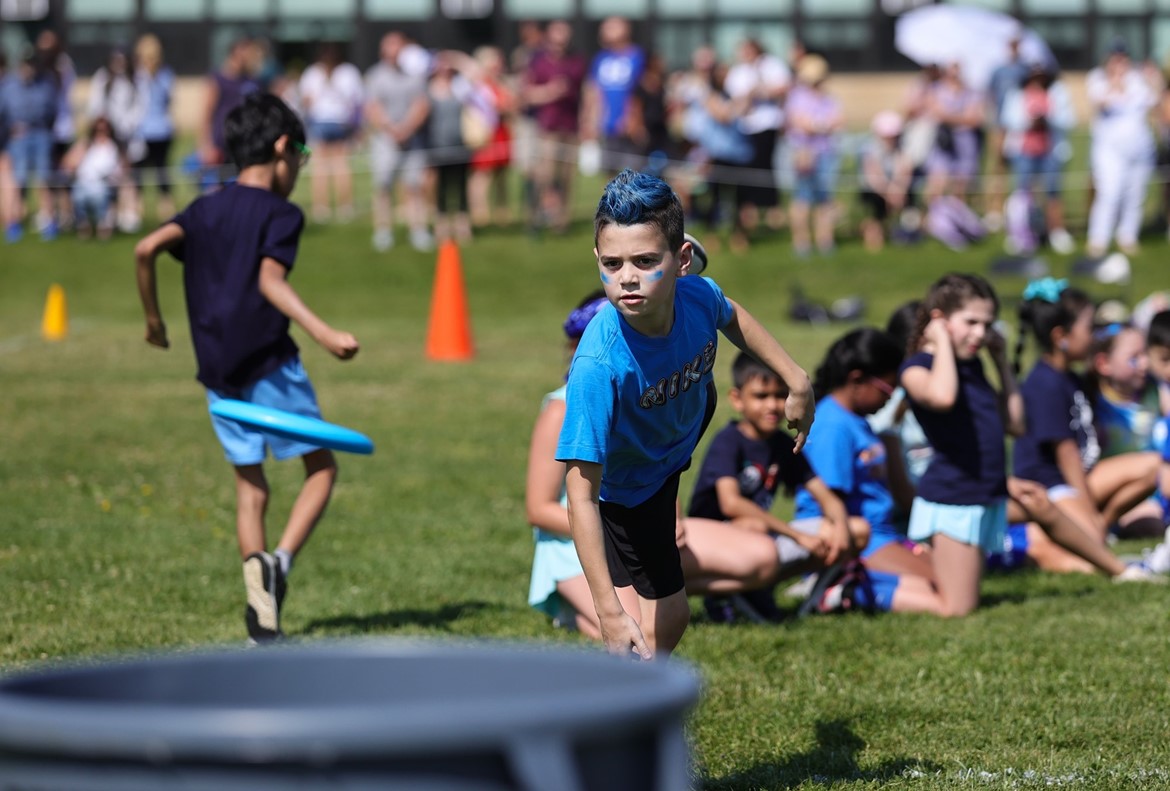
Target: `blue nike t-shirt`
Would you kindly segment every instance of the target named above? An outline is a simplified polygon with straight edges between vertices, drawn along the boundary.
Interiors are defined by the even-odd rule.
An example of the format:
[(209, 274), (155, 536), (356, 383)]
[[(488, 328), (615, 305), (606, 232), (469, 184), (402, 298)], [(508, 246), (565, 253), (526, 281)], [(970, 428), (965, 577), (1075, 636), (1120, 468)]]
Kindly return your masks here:
[(556, 454), (558, 460), (598, 463), (603, 467), (600, 498), (629, 508), (641, 504), (658, 490), (670, 476), (688, 464), (698, 441), (707, 409), (719, 332), (732, 318), (732, 306), (717, 285), (708, 278), (689, 276), (677, 280), (674, 301), (674, 323), (668, 336), (653, 339), (634, 330), (611, 303), (603, 306), (586, 328), (572, 362), (567, 384), (566, 412)]
[[(831, 489), (841, 494), (849, 514), (865, 517), (875, 535), (898, 535), (892, 520), (894, 501), (887, 484), (886, 447), (869, 426), (865, 418), (846, 409), (831, 396), (826, 396), (816, 404), (816, 416), (803, 451), (815, 474)], [(797, 519), (823, 516), (819, 505), (807, 488), (801, 487), (795, 496)]]

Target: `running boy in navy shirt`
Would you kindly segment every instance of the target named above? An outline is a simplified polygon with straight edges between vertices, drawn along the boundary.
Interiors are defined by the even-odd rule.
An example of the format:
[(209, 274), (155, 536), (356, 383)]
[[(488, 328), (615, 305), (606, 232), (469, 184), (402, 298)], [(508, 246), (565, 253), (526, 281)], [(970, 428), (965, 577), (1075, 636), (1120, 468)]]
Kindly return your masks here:
[[(351, 334), (334, 329), (314, 314), (286, 280), (295, 260), (304, 218), (302, 211), (288, 200), (308, 153), (303, 126), (294, 113), (277, 97), (258, 93), (228, 115), (224, 124), (228, 149), (240, 172), (236, 183), (194, 201), (183, 212), (140, 241), (135, 249), (139, 290), (145, 312), (147, 343), (163, 348), (170, 346), (157, 301), (155, 261), (164, 250), (184, 264), (184, 285), (192, 339), (198, 366), (197, 379), (206, 387), (209, 406), (222, 398), (235, 398), (312, 417), (321, 417), (312, 386), (300, 362), (298, 348), (288, 333), (290, 318), (339, 360), (351, 359), (360, 345)], [(331, 451), (251, 430), (234, 421), (212, 416), (213, 427), (236, 474), (237, 530), (247, 597), (245, 620), (250, 638), (259, 643), (280, 637), (280, 608), (293, 558), (306, 541), (327, 505), (338, 470)], [(269, 492), (262, 465), (269, 447), (277, 460), (302, 456), (307, 475), (275, 553), (266, 552), (264, 518)]]
[[(637, 653), (643, 659), (673, 651), (690, 620), (682, 570), (675, 538), (678, 481), (715, 409), (713, 374), (718, 332), (777, 372), (789, 390), (785, 411), (789, 426), (797, 431), (795, 449), (800, 451), (812, 421), (814, 408), (809, 379), (768, 331), (740, 306), (726, 298), (713, 280), (688, 276), (693, 249), (683, 236), (683, 212), (678, 198), (664, 180), (626, 169), (605, 187), (595, 218), (595, 256), (608, 302), (588, 325), (573, 359), (567, 385), (566, 411), (556, 457), (567, 464), (566, 487), (571, 530), (598, 616), (606, 649), (615, 654)], [(625, 613), (614, 589), (632, 585), (639, 596), (639, 613)]]

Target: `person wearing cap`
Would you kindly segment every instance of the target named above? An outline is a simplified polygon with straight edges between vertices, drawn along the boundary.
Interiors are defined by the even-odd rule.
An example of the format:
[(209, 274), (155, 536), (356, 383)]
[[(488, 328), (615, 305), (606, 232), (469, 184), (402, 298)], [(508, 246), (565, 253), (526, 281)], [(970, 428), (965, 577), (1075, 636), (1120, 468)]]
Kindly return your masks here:
[(812, 206), (813, 234), (818, 251), (828, 254), (834, 249), (833, 226), (833, 207), (838, 167), (838, 133), (845, 122), (841, 102), (823, 89), (830, 72), (827, 61), (821, 55), (807, 54), (799, 62), (797, 68), (797, 83), (788, 96), (786, 107), (788, 122), (788, 141), (796, 177), (794, 194), (790, 208), (790, 222), (794, 249), (797, 255), (803, 257), (811, 250), (809, 229), (810, 211)]
[(913, 168), (909, 159), (900, 148), (899, 142), (903, 127), (903, 117), (895, 111), (888, 110), (877, 113), (870, 125), (872, 135), (860, 152), (859, 173), (861, 185), (860, 199), (869, 208), (869, 216), (863, 217), (860, 227), (865, 248), (870, 252), (880, 252), (884, 246), (886, 224), (891, 217), (896, 217), (907, 204)]
[(1090, 71), (1086, 79), (1086, 88), (1092, 113), (1090, 163), (1095, 192), (1089, 214), (1087, 252), (1092, 257), (1104, 256), (1113, 240), (1124, 254), (1131, 255), (1137, 252), (1145, 197), (1154, 162), (1154, 141), (1147, 116), (1158, 101), (1158, 91), (1149, 77), (1133, 66), (1126, 43), (1119, 39), (1113, 45), (1103, 65)]

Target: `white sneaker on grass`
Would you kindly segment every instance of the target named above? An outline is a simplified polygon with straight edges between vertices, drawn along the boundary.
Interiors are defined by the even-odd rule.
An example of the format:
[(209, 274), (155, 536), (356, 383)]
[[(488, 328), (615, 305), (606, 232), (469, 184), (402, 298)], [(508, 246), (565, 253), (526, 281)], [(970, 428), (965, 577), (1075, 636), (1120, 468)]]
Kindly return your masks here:
[(1142, 560), (1142, 563), (1153, 572), (1161, 574), (1170, 574), (1170, 529), (1168, 529), (1167, 534), (1163, 541), (1151, 549), (1146, 551)]
[(1158, 584), (1165, 584), (1169, 581), (1165, 575), (1159, 574), (1153, 571), (1143, 562), (1138, 562), (1127, 564), (1125, 570), (1113, 578), (1114, 582), (1144, 582)]
[(283, 583), (279, 562), (268, 552), (257, 552), (248, 556), (243, 563), (243, 574), (247, 598), (245, 613), (245, 621), (250, 640), (255, 643), (274, 642), (282, 636), (280, 629), (280, 605), (283, 598)]
[(372, 244), (375, 251), (380, 252), (386, 252), (394, 246), (395, 241), (393, 231), (389, 229), (380, 229), (375, 231), (372, 240)]
[(1053, 250), (1059, 254), (1066, 255), (1073, 253), (1076, 248), (1076, 244), (1071, 234), (1065, 228), (1055, 228), (1049, 234), (1049, 243)]
[(428, 231), (422, 228), (411, 229), (410, 236), (410, 242), (413, 248), (420, 252), (428, 252), (434, 249), (434, 238)]

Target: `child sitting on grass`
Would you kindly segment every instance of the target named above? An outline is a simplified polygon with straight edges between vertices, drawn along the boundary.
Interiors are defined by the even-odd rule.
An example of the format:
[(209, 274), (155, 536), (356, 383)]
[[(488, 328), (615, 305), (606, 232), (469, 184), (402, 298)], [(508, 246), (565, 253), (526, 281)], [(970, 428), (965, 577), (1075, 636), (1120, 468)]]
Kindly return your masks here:
[[(870, 529), (869, 542), (862, 554), (864, 574), (850, 573), (822, 591), (815, 591), (801, 611), (833, 612), (855, 609), (887, 611), (940, 613), (941, 599), (935, 589), (930, 556), (918, 550), (894, 524), (894, 499), (888, 486), (886, 448), (865, 419), (883, 407), (893, 393), (899, 365), (903, 359), (903, 348), (887, 334), (874, 328), (860, 328), (847, 333), (832, 343), (816, 373), (815, 390), (821, 397), (817, 404), (818, 418), (804, 453), (819, 479), (844, 503), (850, 516), (864, 518)], [(806, 486), (799, 489), (796, 498), (796, 517), (802, 519), (824, 516), (821, 505)]]
[(114, 220), (111, 210), (114, 194), (124, 174), (123, 157), (116, 140), (109, 119), (100, 116), (93, 121), (89, 135), (85, 139), (74, 144), (65, 155), (61, 165), (63, 170), (73, 175), (72, 198), (75, 214), (75, 228), (79, 238), (89, 238), (95, 230), (99, 239), (106, 240), (112, 235)]
[(1088, 359), (1093, 339), (1094, 305), (1087, 294), (1061, 280), (1046, 278), (1029, 283), (1019, 308), (1020, 336), (1016, 351), (1016, 371), (1028, 336), (1034, 339), (1040, 356), (1020, 386), (1026, 419), (1025, 432), (1016, 441), (1013, 457), (1015, 477), (1038, 483), (1047, 490), (1047, 499), (1091, 538), (1093, 545), (1078, 549), (1050, 534), (1052, 539), (1081, 559), (1040, 547), (1053, 556), (1040, 563), (1042, 567), (1065, 571), (1091, 571), (1094, 567), (1120, 581), (1152, 579), (1147, 570), (1137, 565), (1126, 566), (1104, 547), (1109, 526), (1156, 490), (1159, 461), (1158, 453), (1129, 453), (1102, 460), (1092, 405), (1080, 376), (1070, 367)]
[[(803, 455), (794, 454), (794, 441), (782, 428), (787, 391), (779, 377), (748, 354), (740, 352), (732, 366), (733, 385), (728, 400), (742, 418), (730, 421), (711, 441), (696, 480), (688, 516), (723, 520), (738, 528), (774, 538), (780, 565), (779, 580), (820, 570), (856, 555), (868, 540), (869, 527), (863, 518), (849, 516), (843, 502), (816, 476)], [(824, 516), (787, 522), (770, 513), (774, 498), (782, 483), (787, 496), (794, 496), (797, 487), (804, 486), (819, 505)], [(774, 619), (777, 613), (771, 588), (732, 596), (730, 603), (754, 621)], [(708, 613), (721, 613), (716, 601), (708, 600)]]
[[(313, 387), (300, 361), (298, 349), (288, 332), (291, 319), (338, 359), (349, 360), (359, 351), (357, 339), (322, 322), (302, 301), (287, 279), (296, 257), (304, 213), (287, 199), (308, 156), (303, 126), (292, 110), (274, 95), (251, 95), (225, 118), (227, 147), (240, 172), (236, 183), (194, 201), (184, 211), (139, 242), (135, 249), (139, 293), (146, 313), (146, 342), (164, 349), (170, 347), (157, 299), (156, 258), (166, 250), (184, 265), (184, 287), (199, 380), (206, 388), (209, 406), (224, 398), (235, 398), (312, 417), (321, 417)], [(266, 434), (213, 414), (212, 424), (235, 473), (238, 536), (247, 598), (245, 620), (250, 640), (264, 642), (280, 638), (280, 610), (293, 560), (323, 514), (336, 479), (337, 465), (330, 450)], [(307, 474), (275, 553), (267, 553), (264, 519), (270, 493), (262, 465), (269, 448), (278, 460), (301, 456)]]

